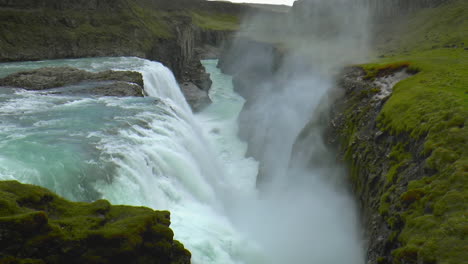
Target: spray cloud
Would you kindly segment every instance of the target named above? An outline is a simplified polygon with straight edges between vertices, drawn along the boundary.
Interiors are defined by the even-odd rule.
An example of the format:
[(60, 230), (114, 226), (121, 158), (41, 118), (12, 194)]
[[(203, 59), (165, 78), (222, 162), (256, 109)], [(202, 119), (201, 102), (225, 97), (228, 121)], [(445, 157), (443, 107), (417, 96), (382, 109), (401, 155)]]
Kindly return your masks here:
[[(257, 183), (260, 195), (243, 199), (231, 213), (237, 225), (252, 237), (269, 255), (265, 263), (326, 263), (335, 264), (344, 263), (355, 264), (364, 263), (363, 249), (355, 203), (346, 186), (344, 169), (334, 161), (334, 156), (324, 142), (322, 136), (326, 124), (319, 121), (331, 106), (336, 76), (344, 66), (364, 60), (368, 46), (368, 9), (353, 0), (301, 0), (296, 2), (288, 14), (256, 13), (246, 18), (239, 33), (233, 41), (226, 56), (219, 62), (225, 71), (233, 75), (237, 91), (247, 100), (239, 120), (241, 138), (249, 143), (249, 153), (261, 163)], [(306, 135), (300, 142), (297, 138), (301, 132)]]

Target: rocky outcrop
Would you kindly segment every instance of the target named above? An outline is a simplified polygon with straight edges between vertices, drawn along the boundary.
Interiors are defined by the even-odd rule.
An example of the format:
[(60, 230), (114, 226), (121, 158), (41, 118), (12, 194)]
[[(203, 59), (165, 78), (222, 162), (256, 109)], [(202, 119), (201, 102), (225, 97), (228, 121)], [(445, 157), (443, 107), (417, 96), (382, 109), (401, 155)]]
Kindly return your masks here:
[(166, 211), (155, 211), (149, 208), (111, 205), (105, 200), (99, 200), (92, 203), (70, 202), (43, 188), (31, 185), (21, 184), (15, 181), (0, 181), (0, 263), (35, 263), (39, 264), (48, 263), (87, 263), (184, 264), (189, 264), (191, 255), (182, 244), (173, 239), (174, 234), (170, 228), (170, 214)]
[[(351, 170), (351, 182), (360, 205), (368, 246), (367, 255), (368, 263), (394, 263), (391, 252), (400, 246), (397, 238), (401, 231), (403, 222), (401, 215), (406, 208), (409, 201), (398, 201), (407, 190), (408, 181), (422, 178), (423, 176), (432, 173), (425, 168), (423, 160), (427, 157), (421, 154), (423, 143), (406, 135), (394, 136), (384, 131), (379, 127), (377, 119), (384, 103), (390, 97), (392, 85), (383, 85), (390, 75), (397, 78), (394, 83), (408, 76), (399, 73), (400, 69), (395, 69), (379, 76), (374, 80), (366, 79), (366, 73), (362, 68), (354, 67), (346, 70), (339, 84), (345, 95), (335, 103), (330, 121), (330, 128), (327, 134), (327, 141), (330, 145), (340, 149), (339, 159), (348, 163)], [(403, 72), (407, 71), (403, 67)]]
[(239, 17), (249, 9), (247, 6), (233, 4), (226, 2), (210, 2), (203, 0), (176, 0), (172, 1), (158, 0), (118, 0), (114, 1), (102, 0), (84, 1), (58, 0), (20, 1), (0, 0), (0, 61), (13, 61), (112, 56), (134, 56), (162, 62), (171, 69), (180, 83), (191, 83), (205, 91), (209, 89), (211, 82), (200, 62), (200, 58), (210, 53), (216, 55), (216, 46), (220, 45), (226, 37), (234, 32), (239, 22)]
[[(233, 84), (234, 90), (246, 100), (238, 119), (239, 127), (238, 135), (244, 141), (248, 143), (247, 155), (253, 157), (263, 165), (266, 159), (265, 145), (263, 141), (254, 139), (258, 125), (257, 117), (250, 112), (257, 102), (267, 95), (274, 93), (269, 89), (276, 89), (271, 84), (277, 69), (281, 63), (283, 54), (278, 47), (271, 43), (257, 41), (249, 38), (237, 38), (223, 48), (222, 55), (218, 63), (218, 67), (225, 73), (233, 76)], [(259, 176), (257, 176), (257, 185), (261, 185), (265, 179), (263, 170), (260, 168)]]
[(94, 73), (69, 67), (50, 67), (29, 71), (25, 71), (12, 74), (4, 78), (0, 79), (0, 86), (20, 88), (28, 90), (42, 90), (69, 86), (78, 85), (76, 89), (70, 89), (66, 91), (54, 91), (57, 93), (65, 93), (88, 94), (108, 96), (143, 96), (144, 92), (142, 75), (138, 72), (124, 71), (107, 71)]
[(198, 112), (211, 103), (211, 100), (208, 95), (208, 91), (199, 89), (197, 86), (192, 83), (188, 82), (181, 85), (181, 89), (188, 103), (191, 107), (193, 111)]
[[(384, 125), (383, 114), (389, 102), (398, 90), (392, 93), (393, 84), (417, 72), (405, 63), (382, 65), (375, 70), (366, 70), (356, 67), (347, 70), (339, 84), (345, 96), (335, 102), (327, 136), (329, 144), (336, 146), (340, 151), (339, 158), (348, 164), (351, 172), (351, 182), (360, 204), (368, 245), (367, 258), (369, 263), (388, 264), (421, 263), (425, 264), (438, 263), (459, 263), (467, 257), (466, 252), (463, 248), (466, 235), (464, 224), (466, 208), (461, 201), (465, 191), (459, 188), (459, 182), (463, 177), (463, 171), (459, 169), (454, 157), (447, 155), (450, 144), (444, 143), (444, 159), (438, 150), (430, 150), (430, 132), (419, 136), (404, 130), (397, 132)], [(459, 131), (463, 126), (463, 119), (458, 118), (442, 122), (453, 131)], [(406, 81), (410, 82), (423, 72)], [(401, 109), (400, 114), (404, 113), (407, 109)]]

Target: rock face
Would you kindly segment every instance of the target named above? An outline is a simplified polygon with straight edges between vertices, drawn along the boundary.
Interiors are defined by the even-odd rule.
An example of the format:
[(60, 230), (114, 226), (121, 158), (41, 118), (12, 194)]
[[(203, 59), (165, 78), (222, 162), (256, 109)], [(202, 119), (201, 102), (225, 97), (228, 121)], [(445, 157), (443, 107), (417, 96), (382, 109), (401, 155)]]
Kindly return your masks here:
[[(274, 44), (252, 40), (248, 38), (238, 38), (229, 45), (225, 46), (221, 57), (218, 63), (218, 67), (225, 73), (233, 76), (233, 83), (235, 91), (243, 97), (246, 101), (238, 119), (239, 125), (239, 137), (243, 140), (248, 143), (248, 148), (247, 155), (251, 156), (261, 163), (266, 159), (265, 145), (263, 141), (254, 140), (254, 136), (258, 122), (254, 116), (250, 113), (256, 102), (264, 96), (273, 91), (265, 90), (272, 88), (265, 83), (270, 85), (278, 66), (282, 59), (282, 53)], [(261, 168), (257, 180), (257, 184), (261, 185), (264, 179)]]
[[(467, 257), (464, 248), (466, 235), (466, 208), (456, 179), (462, 175), (462, 171), (455, 171), (457, 164), (453, 164), (449, 170), (441, 170), (439, 164), (453, 160), (441, 159), (437, 151), (427, 151), (428, 142), (425, 136), (418, 137), (406, 132), (395, 133), (382, 125), (383, 110), (391, 94), (388, 85), (415, 73), (403, 63), (385, 65), (375, 72), (358, 68), (350, 68), (345, 73), (339, 85), (344, 92), (344, 97), (336, 101), (330, 121), (328, 142), (340, 149), (339, 158), (349, 164), (353, 187), (360, 204), (368, 245), (367, 258), (369, 263), (392, 264), (417, 263), (459, 263)], [(448, 125), (456, 127), (458, 123)]]
[[(340, 149), (339, 159), (350, 163), (351, 171), (351, 181), (360, 205), (368, 246), (367, 255), (368, 263), (393, 263), (391, 252), (400, 246), (397, 238), (403, 223), (400, 214), (408, 208), (405, 202), (399, 203), (394, 200), (404, 194), (409, 181), (418, 179), (431, 172), (424, 169), (424, 162), (425, 156), (421, 154), (423, 146), (422, 142), (414, 140), (406, 134), (399, 137), (390, 135), (379, 128), (377, 119), (384, 103), (390, 94), (388, 87), (382, 87), (378, 84), (389, 75), (400, 75), (395, 72), (389, 72), (373, 81), (363, 79), (366, 75), (365, 71), (357, 67), (347, 69), (339, 84), (344, 91), (344, 96), (336, 102), (331, 119), (327, 139), (329, 144)], [(399, 181), (395, 184), (391, 184), (396, 178), (397, 171)], [(408, 155), (413, 155), (415, 159), (408, 159)]]
[(173, 231), (169, 228), (170, 222), (170, 214), (166, 211), (154, 211), (148, 208), (124, 206), (111, 206), (107, 200), (100, 200), (90, 203), (70, 202), (41, 187), (23, 184), (13, 181), (0, 181), (0, 255), (1, 263), (101, 263), (130, 263), (141, 264), (145, 263), (172, 264), (190, 264), (191, 254), (177, 241), (173, 240)]
[[(450, 65), (459, 65), (459, 61), (450, 57), (463, 58), (464, 48), (453, 52), (448, 50), (463, 46), (457, 38), (442, 40), (445, 50), (437, 50), (441, 36), (448, 30), (454, 28), (462, 21), (467, 21), (458, 15), (466, 13), (466, 1), (444, 1), (449, 2), (436, 9), (428, 8), (411, 16), (406, 16), (401, 26), (413, 27), (411, 33), (423, 29), (419, 38), (409, 38), (409, 34), (391, 35), (392, 38), (409, 39), (415, 46), (426, 45), (428, 58), (421, 59), (420, 53), (424, 48), (417, 47), (413, 55), (409, 46), (392, 46), (404, 51), (404, 56), (400, 55), (387, 62), (387, 57), (377, 64), (366, 65), (366, 70), (360, 67), (347, 69), (339, 83), (340, 90), (345, 95), (332, 103), (333, 111), (311, 121), (305, 128), (296, 142), (297, 146), (304, 145), (302, 138), (317, 132), (317, 128), (329, 123), (330, 129), (325, 135), (329, 146), (340, 150), (339, 160), (348, 164), (351, 182), (362, 213), (363, 226), (367, 239), (367, 264), (412, 264), (465, 263), (468, 258), (466, 247), (467, 230), (466, 226), (467, 168), (466, 135), (467, 113), (463, 93), (465, 87), (459, 84), (466, 82), (459, 76), (467, 76), (465, 71)], [(234, 70), (236, 90), (249, 100), (255, 100), (262, 83), (272, 77), (275, 69), (264, 67), (264, 78), (259, 74), (249, 75), (248, 55), (244, 57), (232, 57), (241, 64), (228, 70)], [(408, 15), (407, 11), (436, 6), (443, 1), (422, 1), (388, 1), (388, 5), (394, 4), (388, 14)], [(432, 31), (432, 27), (445, 23), (447, 17), (451, 17), (455, 24)], [(396, 89), (392, 90), (394, 84), (399, 80), (415, 73), (413, 66), (421, 71), (414, 76), (399, 83)], [(373, 1), (382, 7), (387, 6), (386, 1)], [(433, 34), (437, 37), (433, 44), (427, 38)], [(403, 17), (391, 17), (393, 23)], [(407, 19), (419, 21), (417, 23), (408, 23)], [(297, 5), (306, 1), (296, 1)]]
[(211, 100), (208, 95), (208, 91), (199, 89), (197, 86), (192, 83), (188, 82), (186, 83), (181, 84), (181, 88), (184, 95), (188, 103), (191, 107), (193, 111), (198, 112), (211, 103)]
[(80, 88), (67, 91), (67, 93), (73, 93), (90, 94), (108, 96), (143, 96), (144, 92), (143, 87), (143, 80), (141, 74), (137, 72), (125, 71), (108, 71), (93, 73), (69, 67), (49, 67), (36, 70), (20, 72), (12, 74), (0, 80), (0, 86), (4, 86), (20, 88), (31, 90), (42, 90), (81, 84), (86, 83), (90, 84), (88, 88)]
[(171, 69), (180, 83), (191, 82), (202, 90), (208, 90), (211, 83), (200, 62), (200, 58), (210, 53), (237, 29), (240, 17), (250, 7), (224, 2), (210, 2), (203, 0), (117, 0), (113, 1), (105, 0), (80, 1), (64, 0), (15, 1), (0, 0), (0, 7), (0, 62), (68, 58), (115, 56), (134, 56), (162, 62)]

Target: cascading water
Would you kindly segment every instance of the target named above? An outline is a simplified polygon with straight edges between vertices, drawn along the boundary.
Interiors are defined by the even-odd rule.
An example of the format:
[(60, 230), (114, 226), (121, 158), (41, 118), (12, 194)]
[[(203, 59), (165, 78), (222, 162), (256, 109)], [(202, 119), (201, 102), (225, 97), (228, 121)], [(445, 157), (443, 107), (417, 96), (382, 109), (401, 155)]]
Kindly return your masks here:
[[(361, 262), (353, 208), (349, 198), (331, 185), (324, 182), (317, 176), (290, 183), (278, 173), (279, 183), (268, 192), (259, 193), (256, 187), (258, 163), (251, 158), (246, 158), (247, 145), (237, 138), (237, 118), (245, 101), (233, 91), (231, 79), (215, 68), (216, 61), (205, 61), (204, 65), (211, 74), (214, 83), (210, 93), (213, 103), (194, 117), (185, 101), (170, 71), (158, 63), (135, 58), (104, 58), (5, 64), (0, 65), (3, 74), (40, 67), (66, 65), (94, 71), (110, 69), (140, 71), (144, 77), (146, 91), (151, 97), (137, 98), (122, 98), (53, 94), (48, 91), (27, 91), (4, 88), (0, 89), (0, 179), (14, 179), (47, 187), (72, 200), (92, 200), (103, 197), (117, 204), (140, 205), (171, 211), (172, 226), (176, 237), (193, 253), (192, 262), (196, 264), (218, 264), (349, 263), (356, 264)], [(300, 175), (311, 175), (301, 171)]]
[[(171, 72), (159, 63), (136, 58), (101, 58), (0, 64), (2, 75), (22, 70), (51, 66), (70, 66), (93, 71), (112, 69), (140, 71), (144, 78), (146, 92), (151, 97), (137, 98), (120, 98), (56, 94), (61, 88), (45, 91), (28, 91), (5, 88), (0, 89), (0, 180), (15, 179), (23, 182), (45, 186), (70, 199), (89, 201), (103, 197), (116, 204), (141, 205), (172, 212), (172, 226), (176, 236), (192, 253), (192, 263), (201, 264), (259, 263), (245, 260), (258, 258), (262, 253), (233, 226), (226, 212), (228, 204), (243, 193), (255, 193), (255, 179), (257, 172), (257, 164), (254, 160), (244, 158), (246, 145), (236, 138), (237, 116), (242, 107), (243, 100), (233, 92), (230, 79), (218, 72), (214, 82), (227, 78), (221, 85), (214, 85), (211, 91), (214, 103), (197, 116), (193, 116)], [(215, 72), (216, 61), (208, 61), (206, 67)]]

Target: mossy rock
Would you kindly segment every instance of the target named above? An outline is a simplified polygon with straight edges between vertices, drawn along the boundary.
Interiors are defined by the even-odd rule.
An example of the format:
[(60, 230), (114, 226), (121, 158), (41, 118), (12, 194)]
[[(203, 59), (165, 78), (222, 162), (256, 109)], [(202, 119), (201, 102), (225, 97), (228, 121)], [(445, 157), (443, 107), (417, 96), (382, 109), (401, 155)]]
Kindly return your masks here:
[(149, 208), (124, 206), (111, 206), (107, 200), (99, 200), (92, 203), (70, 202), (41, 187), (23, 184), (15, 181), (0, 181), (0, 263), (169, 263), (190, 263), (191, 254), (177, 241), (173, 240), (173, 231), (169, 228), (170, 222), (170, 213), (166, 211), (155, 211)]
[[(468, 130), (466, 126), (468, 122), (468, 71), (466, 65), (468, 53), (464, 43), (468, 43), (466, 29), (468, 14), (468, 2), (461, 0), (451, 0), (435, 8), (421, 10), (408, 17), (399, 19), (407, 25), (389, 34), (399, 45), (388, 44), (385, 53), (370, 64), (360, 65), (361, 73), (345, 83), (346, 98), (341, 102), (339, 114), (335, 115), (336, 135), (340, 139), (342, 154), (349, 163), (354, 188), (363, 209), (363, 216), (369, 241), (368, 261), (374, 263), (398, 264), (402, 263), (445, 264), (466, 263), (468, 252), (466, 240), (468, 233), (467, 225), (468, 147)], [(366, 83), (403, 69), (415, 74), (395, 85), (390, 96), (381, 102), (372, 101), (371, 91)]]

